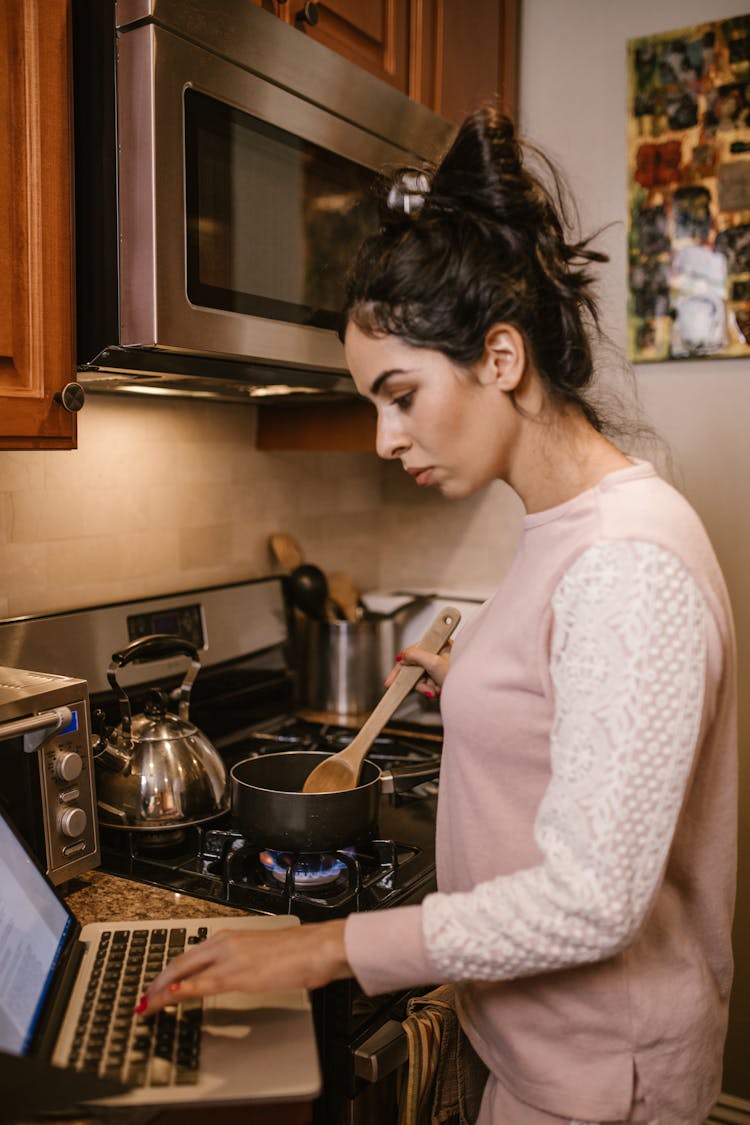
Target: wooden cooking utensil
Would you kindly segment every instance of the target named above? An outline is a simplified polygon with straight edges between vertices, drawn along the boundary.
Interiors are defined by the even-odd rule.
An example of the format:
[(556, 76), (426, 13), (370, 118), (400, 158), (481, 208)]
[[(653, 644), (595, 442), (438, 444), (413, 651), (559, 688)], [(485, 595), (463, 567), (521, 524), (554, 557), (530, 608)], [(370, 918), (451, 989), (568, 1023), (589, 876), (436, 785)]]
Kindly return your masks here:
[(330, 598), (341, 610), (345, 619), (350, 622), (357, 622), (362, 617), (362, 609), (360, 605), (360, 594), (349, 574), (342, 572), (330, 572), (328, 576), (328, 587)]
[(302, 564), (304, 560), (302, 551), (298, 543), (291, 535), (284, 533), (274, 533), (269, 536), (269, 547), (274, 557), (284, 570), (290, 573)]
[[(322, 793), (353, 789), (357, 786), (362, 763), (376, 738), (400, 704), (424, 674), (424, 670), (419, 666), (403, 665), (394, 680), (352, 741), (347, 747), (318, 764), (307, 777), (302, 788), (303, 793)], [(438, 653), (450, 637), (460, 620), (460, 615), (457, 609), (451, 606), (443, 608), (419, 643), (424, 648), (431, 652)]]

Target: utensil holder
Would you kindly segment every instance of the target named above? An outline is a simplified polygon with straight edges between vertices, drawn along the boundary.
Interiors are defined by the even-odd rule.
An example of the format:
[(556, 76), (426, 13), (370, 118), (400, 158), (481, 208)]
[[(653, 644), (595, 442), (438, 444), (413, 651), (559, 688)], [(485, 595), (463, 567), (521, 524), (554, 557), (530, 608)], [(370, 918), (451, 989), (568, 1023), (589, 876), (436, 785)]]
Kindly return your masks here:
[(360, 715), (371, 711), (384, 693), (383, 682), (395, 663), (396, 648), (396, 624), (392, 618), (374, 617), (355, 622), (311, 620), (307, 621), (303, 649), (303, 692), (305, 705), (313, 710), (343, 715)]

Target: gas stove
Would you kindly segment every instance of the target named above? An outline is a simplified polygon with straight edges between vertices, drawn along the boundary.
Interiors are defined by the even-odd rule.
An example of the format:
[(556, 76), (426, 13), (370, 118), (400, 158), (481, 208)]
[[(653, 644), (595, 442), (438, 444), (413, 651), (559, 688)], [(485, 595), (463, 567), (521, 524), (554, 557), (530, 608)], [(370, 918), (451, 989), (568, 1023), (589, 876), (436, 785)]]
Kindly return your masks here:
[[(311, 714), (301, 709), (300, 668), (294, 625), (281, 578), (274, 577), (70, 612), (0, 621), (0, 664), (76, 677), (88, 682), (95, 729), (118, 722), (118, 708), (106, 675), (112, 654), (138, 638), (153, 633), (170, 633), (190, 641), (200, 652), (201, 668), (190, 697), (190, 718), (212, 743), (229, 769), (245, 759), (286, 750), (335, 751), (353, 737), (362, 719)], [(206, 822), (150, 832), (100, 826), (102, 868), (113, 874), (257, 913), (292, 913), (305, 923), (420, 902), (435, 886), (435, 821), (442, 729), (415, 716), (413, 706), (400, 708), (373, 747), (368, 758), (394, 778), (393, 785), (382, 783), (374, 831), (339, 850), (321, 855), (279, 853), (244, 837), (230, 811)], [(401, 1026), (410, 992), (367, 998), (354, 980), (334, 982), (312, 996), (325, 1091), (314, 1107), (314, 1125), (368, 1125), (396, 1120), (401, 1067), (406, 1057), (406, 1038)], [(170, 657), (141, 666), (134, 662), (117, 673), (137, 713), (154, 686), (176, 698), (185, 670), (183, 657)]]
[[(384, 771), (413, 770), (417, 784), (411, 791), (385, 794), (381, 799), (375, 836), (330, 853), (284, 853), (262, 848), (245, 838), (230, 812), (206, 824), (152, 833), (100, 827), (102, 866), (112, 873), (252, 911), (268, 913), (293, 913), (306, 922), (417, 901), (434, 888), (434, 828), (440, 741), (420, 731), (386, 730), (375, 743), (368, 757)], [(285, 750), (334, 751), (346, 745), (354, 734), (350, 728), (284, 714), (264, 722), (261, 729), (236, 741), (220, 738), (222, 756), (229, 768), (242, 760)]]

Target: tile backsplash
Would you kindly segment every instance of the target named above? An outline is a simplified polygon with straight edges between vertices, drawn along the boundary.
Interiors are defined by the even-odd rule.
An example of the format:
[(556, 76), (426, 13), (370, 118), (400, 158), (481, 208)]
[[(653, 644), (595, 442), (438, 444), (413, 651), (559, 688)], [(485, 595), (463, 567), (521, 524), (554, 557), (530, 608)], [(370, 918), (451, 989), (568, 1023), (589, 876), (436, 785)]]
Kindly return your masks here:
[(254, 577), (276, 570), (267, 545), (269, 533), (283, 529), (298, 538), (306, 558), (328, 570), (348, 570), (362, 589), (423, 587), (479, 591), (494, 587), (512, 551), (518, 531), (518, 503), (501, 484), (471, 501), (456, 505), (417, 490), (397, 465), (382, 464), (373, 453), (268, 453), (255, 449), (255, 409), (177, 400), (140, 400), (91, 395), (79, 418), (79, 448), (72, 452), (0, 452), (0, 617), (72, 608)]

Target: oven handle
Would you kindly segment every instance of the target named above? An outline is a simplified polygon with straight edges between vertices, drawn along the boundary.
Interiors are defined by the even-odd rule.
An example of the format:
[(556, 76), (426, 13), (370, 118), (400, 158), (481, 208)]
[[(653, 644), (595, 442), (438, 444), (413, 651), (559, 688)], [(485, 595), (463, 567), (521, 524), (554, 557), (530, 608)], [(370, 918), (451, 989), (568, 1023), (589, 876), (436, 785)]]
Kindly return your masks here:
[(50, 711), (41, 712), (36, 715), (21, 719), (4, 721), (0, 723), (0, 741), (16, 737), (22, 735), (27, 736), (24, 749), (28, 752), (34, 752), (45, 738), (28, 738), (38, 732), (44, 732), (57, 730), (70, 724), (73, 718), (72, 711), (67, 707), (61, 707)]
[(402, 1024), (395, 1020), (388, 1020), (363, 1043), (353, 1051), (354, 1065), (355, 1076), (374, 1084), (408, 1061), (408, 1039)]

